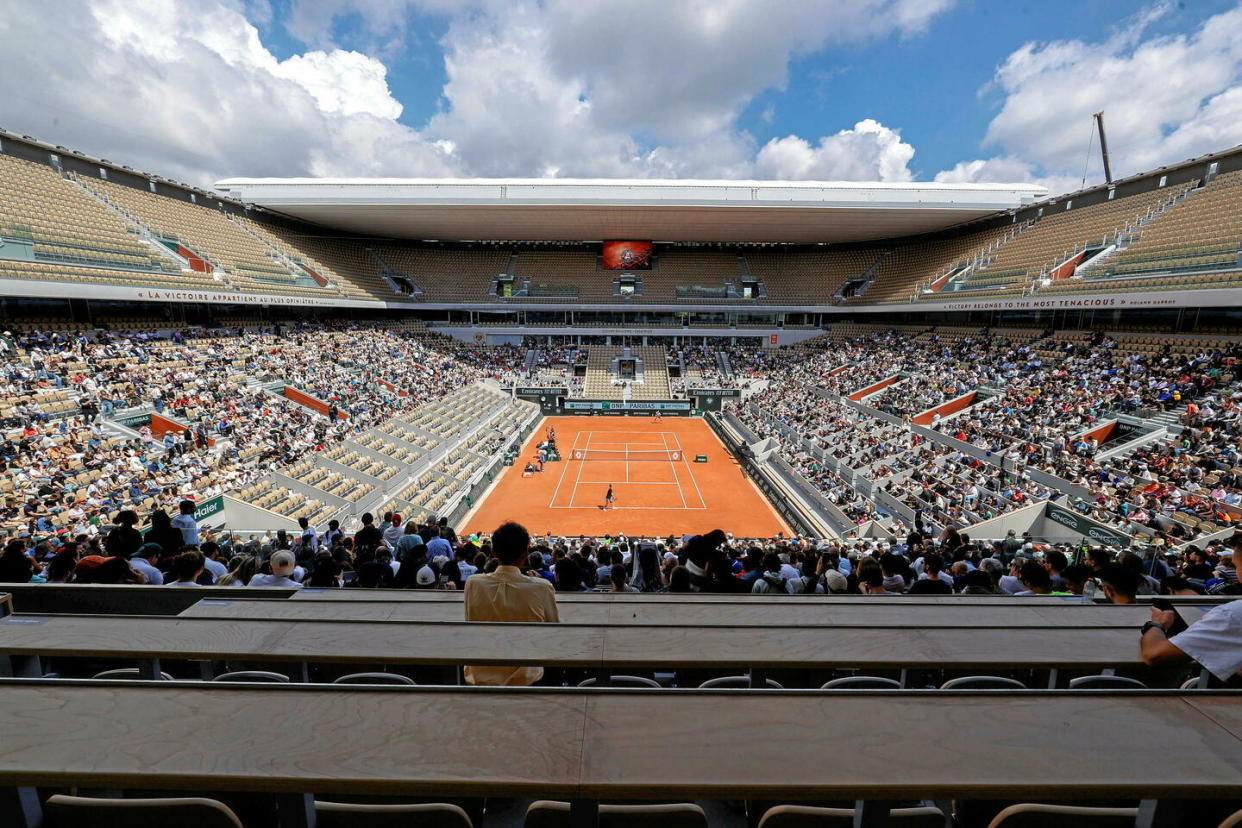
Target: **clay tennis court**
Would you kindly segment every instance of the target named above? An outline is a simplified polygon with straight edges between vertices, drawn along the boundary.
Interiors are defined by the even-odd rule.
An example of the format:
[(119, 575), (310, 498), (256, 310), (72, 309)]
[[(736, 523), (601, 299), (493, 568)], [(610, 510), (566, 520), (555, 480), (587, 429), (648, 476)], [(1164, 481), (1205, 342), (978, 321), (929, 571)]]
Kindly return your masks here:
[[(490, 531), (507, 519), (523, 523), (533, 534), (592, 535), (621, 532), (631, 535), (695, 534), (719, 528), (742, 537), (769, 537), (790, 530), (745, 475), (740, 467), (702, 418), (669, 417), (658, 421), (648, 417), (550, 417), (542, 421), (526, 442), (516, 464), (505, 469), (493, 488), (462, 523), (470, 531)], [(523, 468), (533, 459), (549, 425), (555, 428), (562, 461), (546, 463), (543, 472), (523, 478)], [(605, 493), (611, 483), (615, 496), (611, 507), (604, 510)], [(708, 463), (693, 462), (699, 454), (707, 455)]]

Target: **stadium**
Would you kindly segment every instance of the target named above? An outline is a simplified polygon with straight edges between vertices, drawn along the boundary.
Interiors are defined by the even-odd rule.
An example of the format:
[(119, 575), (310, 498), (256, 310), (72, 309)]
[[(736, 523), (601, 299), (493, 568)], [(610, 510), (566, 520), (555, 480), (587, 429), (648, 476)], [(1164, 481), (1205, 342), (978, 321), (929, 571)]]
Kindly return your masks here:
[(29, 136), (0, 132), (0, 308), (4, 362), (4, 551), (0, 563), (0, 823), (7, 825), (555, 826), (1220, 826), (1242, 824), (1240, 649), (1235, 556), (1242, 551), (1242, 148), (1228, 149), (1058, 196), (1039, 185), (676, 179), (224, 178), (208, 191)]

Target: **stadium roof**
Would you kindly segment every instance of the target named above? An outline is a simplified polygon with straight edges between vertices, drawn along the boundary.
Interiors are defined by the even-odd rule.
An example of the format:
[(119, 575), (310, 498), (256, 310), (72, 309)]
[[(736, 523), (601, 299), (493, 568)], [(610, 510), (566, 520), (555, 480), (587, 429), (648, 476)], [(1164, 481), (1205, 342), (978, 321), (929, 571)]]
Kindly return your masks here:
[(590, 241), (618, 239), (690, 242), (814, 243), (865, 241), (934, 232), (1031, 204), (1047, 195), (1046, 188), (1028, 184), (987, 184), (673, 180), (503, 179), (231, 179), (218, 181), (214, 187), (242, 201), (343, 232), (408, 239), (451, 241)]

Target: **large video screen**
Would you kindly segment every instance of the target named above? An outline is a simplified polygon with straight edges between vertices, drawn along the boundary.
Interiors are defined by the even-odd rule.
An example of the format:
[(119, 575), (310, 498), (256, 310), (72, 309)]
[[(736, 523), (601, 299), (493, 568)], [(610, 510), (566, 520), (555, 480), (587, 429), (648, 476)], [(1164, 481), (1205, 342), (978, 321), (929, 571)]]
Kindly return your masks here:
[(652, 241), (604, 241), (602, 258), (603, 262), (603, 268), (607, 270), (650, 270), (652, 266)]

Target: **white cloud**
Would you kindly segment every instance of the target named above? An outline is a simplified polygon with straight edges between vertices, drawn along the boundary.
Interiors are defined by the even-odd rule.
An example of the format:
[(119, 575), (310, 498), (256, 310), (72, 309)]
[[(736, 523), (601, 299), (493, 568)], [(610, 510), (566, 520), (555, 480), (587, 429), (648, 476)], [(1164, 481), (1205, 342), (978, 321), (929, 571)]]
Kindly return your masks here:
[(1001, 147), (1004, 155), (986, 161), (966, 162), (940, 175), (996, 175), (1017, 158), (1057, 191), (1077, 187), (1085, 160), (1091, 181), (1099, 182), (1101, 173), (1097, 142), (1091, 156), (1085, 156), (1092, 113), (1104, 110), (1113, 173), (1119, 177), (1242, 143), (1242, 5), (1211, 17), (1192, 33), (1146, 37), (1150, 23), (1172, 10), (1167, 3), (1151, 7), (1100, 43), (1072, 40), (1026, 44), (1011, 54), (997, 70), (991, 88), (1005, 95), (1001, 109), (989, 125), (984, 144)]
[[(951, 0), (697, 0), (674, 4), (651, 0), (547, 0), (490, 6), (490, 13), (457, 17), (443, 40), (448, 80), (443, 92), (448, 107), (428, 124), (428, 134), (453, 140), (464, 167), (482, 174), (514, 174), (514, 168), (533, 174), (726, 177), (759, 175), (753, 139), (736, 128), (740, 112), (762, 91), (783, 86), (790, 59), (830, 43), (855, 42), (886, 34), (915, 34)], [(822, 139), (817, 161), (806, 164), (808, 170), (832, 169), (852, 178), (885, 175), (894, 180), (909, 179), (905, 151), (893, 132), (877, 125), (866, 135), (850, 130)], [(834, 156), (849, 144), (863, 154), (853, 166)], [(781, 140), (807, 143), (796, 135)]]
[[(760, 148), (738, 124), (739, 115), (762, 91), (783, 86), (791, 59), (831, 44), (856, 43), (887, 35), (914, 36), (954, 0), (692, 0), (674, 5), (650, 0), (299, 0), (282, 22), (314, 47), (280, 61), (267, 47), (247, 13), (264, 26), (272, 24), (268, 0), (147, 0), (62, 0), (0, 19), (0, 84), (8, 96), (3, 126), (199, 185), (232, 175), (469, 175), (747, 177), (758, 175), (909, 180), (912, 149), (894, 130), (869, 120), (819, 139), (788, 135)], [(393, 95), (383, 59), (333, 45), (333, 26), (346, 14), (381, 41), (404, 38), (412, 9), (448, 15), (449, 25), (442, 42), (446, 76), (440, 111), (420, 130), (398, 123), (403, 106)]]
[(461, 172), (451, 157), (423, 135), (393, 121), (401, 108), (388, 92), (382, 63), (350, 51), (312, 52), (280, 62), (261, 44), (257, 30), (232, 5), (151, 0), (138, 5), (120, 0), (64, 0), (0, 18), (0, 85), (9, 97), (3, 126), (156, 173), (202, 185), (228, 175), (271, 175), (380, 174), (449, 175)]
[(321, 111), (346, 115), (366, 113), (394, 120), (400, 116), (404, 107), (391, 96), (386, 79), (387, 69), (380, 61), (354, 51), (343, 51), (338, 49), (331, 52), (313, 51), (290, 57), (273, 68), (273, 75), (295, 81), (314, 97)]
[(762, 148), (757, 156), (755, 173), (758, 178), (769, 179), (910, 181), (913, 177), (908, 165), (915, 152), (914, 147), (902, 141), (899, 133), (873, 120), (867, 119), (857, 123), (853, 128), (822, 137), (816, 146), (797, 136), (774, 139)]

